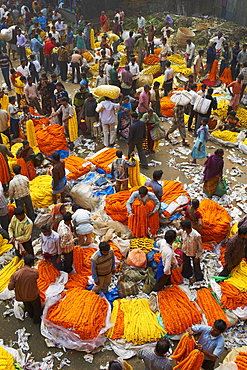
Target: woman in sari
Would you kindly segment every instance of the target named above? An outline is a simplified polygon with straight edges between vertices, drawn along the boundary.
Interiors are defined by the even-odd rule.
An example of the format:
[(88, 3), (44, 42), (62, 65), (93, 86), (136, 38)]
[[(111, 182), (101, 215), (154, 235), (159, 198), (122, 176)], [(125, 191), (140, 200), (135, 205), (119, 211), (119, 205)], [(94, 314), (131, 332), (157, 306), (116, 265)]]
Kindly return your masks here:
[(200, 127), (197, 131), (197, 137), (194, 145), (191, 152), (191, 155), (193, 159), (192, 163), (195, 163), (196, 165), (196, 159), (200, 159), (205, 158), (208, 156), (206, 151), (206, 147), (205, 145), (208, 140), (208, 129), (209, 129), (207, 124), (209, 119), (205, 117), (204, 117), (201, 122), (201, 126)]
[(55, 204), (52, 210), (52, 227), (54, 231), (57, 231), (59, 223), (63, 219), (63, 215), (66, 211), (66, 206), (62, 203), (57, 203), (59, 204)]
[(33, 150), (30, 146), (28, 141), (26, 140), (25, 140), (22, 142), (23, 146), (19, 148), (16, 154), (16, 157), (19, 158), (23, 158), (26, 164), (28, 173), (28, 177), (30, 181), (34, 179), (37, 176), (33, 161), (35, 158), (35, 154)]
[(203, 190), (205, 194), (206, 194), (211, 198), (212, 196), (215, 192), (217, 188), (219, 181), (222, 177), (223, 168), (224, 166), (224, 162), (223, 157), (224, 153), (223, 149), (217, 149), (214, 154), (210, 155), (210, 156), (205, 163), (204, 176), (203, 182), (204, 182)]
[(100, 21), (101, 30), (104, 34), (105, 33), (109, 31), (109, 21), (107, 16), (104, 11), (101, 12)]
[(49, 81), (47, 76), (45, 72), (41, 75), (41, 79), (39, 83), (37, 88), (41, 95), (42, 106), (42, 110), (44, 114), (50, 116), (52, 112), (52, 95), (53, 95), (52, 91), (52, 87), (50, 81)]
[(196, 230), (200, 233), (202, 226), (202, 216), (200, 212), (198, 211), (199, 205), (200, 203), (198, 199), (194, 199), (191, 201), (191, 205), (187, 205), (177, 209), (175, 212), (177, 212), (181, 214), (186, 219), (190, 220), (191, 222), (192, 228)]
[(132, 110), (131, 109), (131, 104), (128, 96), (125, 96), (119, 112), (118, 115), (118, 127), (117, 132), (120, 132), (121, 136), (126, 140), (128, 139), (129, 135), (130, 125), (131, 123), (130, 114)]
[(154, 146), (155, 142), (152, 140), (151, 133), (150, 133), (153, 128), (160, 123), (160, 120), (158, 116), (153, 110), (152, 108), (149, 108), (147, 113), (144, 114), (142, 118), (143, 121), (146, 122), (147, 131), (148, 149), (149, 152), (154, 153)]

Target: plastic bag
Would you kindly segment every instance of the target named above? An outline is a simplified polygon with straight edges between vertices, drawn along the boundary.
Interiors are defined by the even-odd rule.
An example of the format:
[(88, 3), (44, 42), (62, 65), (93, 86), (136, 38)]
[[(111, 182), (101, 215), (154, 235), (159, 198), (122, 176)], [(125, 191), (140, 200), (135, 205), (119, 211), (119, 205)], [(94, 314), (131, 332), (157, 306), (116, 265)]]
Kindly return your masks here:
[(98, 198), (94, 197), (91, 186), (85, 183), (80, 183), (72, 188), (70, 192), (70, 195), (77, 204), (86, 209), (88, 209), (92, 210), (96, 207), (97, 199)]
[(136, 282), (130, 281), (128, 282), (119, 282), (118, 287), (118, 293), (121, 298), (124, 298), (131, 295), (137, 295), (138, 293), (138, 286)]
[(36, 218), (34, 222), (34, 226), (35, 226), (40, 229), (42, 225), (46, 224), (50, 226), (52, 225), (52, 217), (51, 213), (39, 213)]
[(156, 279), (154, 278), (154, 274), (153, 270), (149, 267), (147, 272), (147, 276), (142, 289), (144, 293), (149, 294), (152, 290), (156, 282)]
[(19, 301), (14, 300), (14, 314), (16, 318), (23, 321), (24, 319), (24, 309), (23, 309), (24, 307), (22, 302), (17, 302)]
[(150, 135), (153, 141), (158, 141), (162, 139), (166, 136), (166, 133), (164, 129), (158, 125), (157, 125), (150, 131)]
[(139, 249), (135, 249), (135, 250), (130, 251), (126, 261), (126, 263), (130, 266), (146, 268), (147, 264), (147, 260), (145, 252)]
[(220, 179), (222, 180), (219, 180), (216, 191), (215, 191), (214, 195), (220, 196), (220, 197), (227, 193), (227, 185), (225, 180), (224, 179)]
[(229, 362), (222, 364), (214, 370), (238, 370), (238, 368), (235, 362), (234, 361), (230, 361), (232, 362)]
[(198, 96), (197, 95), (193, 108), (193, 110), (201, 114), (206, 114), (210, 106), (211, 102), (209, 99)]

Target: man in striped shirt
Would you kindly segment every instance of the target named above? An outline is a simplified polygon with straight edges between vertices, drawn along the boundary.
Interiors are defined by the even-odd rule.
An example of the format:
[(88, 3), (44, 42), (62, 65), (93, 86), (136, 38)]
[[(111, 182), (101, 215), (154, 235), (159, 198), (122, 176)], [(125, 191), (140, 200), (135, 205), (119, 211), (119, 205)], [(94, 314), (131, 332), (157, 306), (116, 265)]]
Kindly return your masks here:
[(13, 66), (11, 61), (7, 54), (4, 54), (1, 50), (0, 53), (0, 66), (5, 82), (6, 83), (8, 87), (8, 91), (12, 91), (11, 86), (9, 75), (10, 66), (12, 69), (13, 67)]
[(64, 259), (64, 271), (68, 273), (72, 271), (73, 260), (73, 256), (74, 242), (78, 240), (78, 238), (73, 238), (71, 219), (72, 221), (72, 214), (69, 212), (65, 212), (63, 215), (63, 219), (59, 224), (58, 229), (57, 231), (60, 237), (60, 245)]

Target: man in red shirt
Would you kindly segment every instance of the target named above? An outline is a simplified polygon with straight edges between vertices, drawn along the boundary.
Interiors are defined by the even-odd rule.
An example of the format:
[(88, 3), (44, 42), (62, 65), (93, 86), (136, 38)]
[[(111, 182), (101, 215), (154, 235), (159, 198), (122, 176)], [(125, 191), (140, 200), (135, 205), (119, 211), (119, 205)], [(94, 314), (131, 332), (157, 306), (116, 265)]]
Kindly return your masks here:
[[(237, 79), (238, 80), (234, 81), (227, 86), (231, 96), (230, 105), (231, 106), (233, 111), (236, 111), (240, 100), (240, 96), (242, 89), (242, 85), (243, 75), (240, 74)], [(230, 87), (232, 87), (232, 91), (231, 92)]]
[(44, 49), (44, 58), (45, 56), (44, 64), (44, 68), (45, 72), (52, 72), (52, 51), (53, 49), (56, 45), (56, 41), (54, 37), (51, 38), (51, 39), (45, 42)]

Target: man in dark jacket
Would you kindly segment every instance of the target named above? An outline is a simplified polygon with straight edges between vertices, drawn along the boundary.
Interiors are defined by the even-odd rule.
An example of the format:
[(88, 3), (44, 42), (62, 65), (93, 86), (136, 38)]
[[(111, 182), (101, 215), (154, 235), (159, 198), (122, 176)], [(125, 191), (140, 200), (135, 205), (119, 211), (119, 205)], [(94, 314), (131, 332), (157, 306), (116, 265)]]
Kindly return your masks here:
[(146, 137), (146, 126), (145, 122), (137, 119), (138, 115), (135, 111), (131, 115), (132, 119), (132, 123), (130, 127), (128, 142), (129, 149), (128, 154), (129, 158), (130, 157), (136, 146), (137, 149), (141, 164), (142, 169), (143, 168), (148, 168), (147, 158), (146, 157), (142, 146), (143, 142)]
[(206, 73), (211, 71), (212, 65), (214, 61), (216, 58), (216, 52), (215, 45), (216, 47), (216, 42), (213, 42), (212, 45), (209, 46), (207, 50), (207, 55), (206, 66), (205, 75)]
[(85, 121), (87, 129), (87, 133), (91, 134), (91, 137), (93, 137), (93, 123), (97, 122), (98, 118), (98, 113), (96, 112), (97, 102), (92, 93), (89, 93), (87, 98), (84, 103), (83, 108), (83, 117), (85, 117)]

